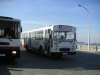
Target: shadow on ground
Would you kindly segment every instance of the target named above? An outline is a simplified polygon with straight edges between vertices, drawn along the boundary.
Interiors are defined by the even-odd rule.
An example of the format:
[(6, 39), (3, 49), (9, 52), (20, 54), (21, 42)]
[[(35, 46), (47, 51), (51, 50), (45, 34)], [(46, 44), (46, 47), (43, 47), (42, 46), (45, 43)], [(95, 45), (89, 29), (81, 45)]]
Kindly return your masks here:
[(1, 75), (3, 74), (1, 73), (6, 73), (2, 75), (9, 75), (10, 75), (9, 70), (18, 71), (22, 71), (24, 70), (19, 70), (20, 68), (27, 69), (27, 68), (30, 69), (54, 69), (69, 70), (100, 70), (100, 54), (91, 53), (79, 51), (77, 51), (77, 54), (73, 56), (72, 54), (72, 56), (68, 55), (65, 55), (61, 58), (53, 58), (45, 56), (43, 57), (36, 53), (32, 52), (28, 52), (25, 50), (21, 50), (21, 55), (20, 59), (16, 59), (15, 61), (11, 61), (8, 59), (9, 60), (5, 59), (0, 59), (0, 75)]

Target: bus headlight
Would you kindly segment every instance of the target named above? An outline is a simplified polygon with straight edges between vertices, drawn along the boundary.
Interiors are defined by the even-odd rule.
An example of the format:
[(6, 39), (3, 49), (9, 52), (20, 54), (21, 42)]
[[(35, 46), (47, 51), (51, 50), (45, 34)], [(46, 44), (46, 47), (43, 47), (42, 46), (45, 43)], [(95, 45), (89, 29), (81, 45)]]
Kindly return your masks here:
[(16, 54), (17, 52), (16, 51), (12, 51), (12, 54)]

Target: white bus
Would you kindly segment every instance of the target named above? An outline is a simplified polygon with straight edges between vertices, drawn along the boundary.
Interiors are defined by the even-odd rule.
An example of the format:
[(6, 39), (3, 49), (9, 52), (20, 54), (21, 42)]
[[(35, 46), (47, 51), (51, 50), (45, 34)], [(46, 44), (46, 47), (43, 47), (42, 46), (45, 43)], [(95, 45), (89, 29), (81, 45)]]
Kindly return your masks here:
[(52, 25), (41, 28), (36, 29), (22, 32), (22, 35), (21, 35), (23, 39), (22, 40), (23, 44), (22, 42), (22, 45), (25, 46), (27, 51), (32, 50), (33, 50), (40, 53), (42, 55), (44, 54), (49, 56), (52, 55), (62, 56), (63, 54), (74, 55), (76, 54), (76, 28), (72, 26), (66, 25), (55, 25), (51, 26)]
[(19, 58), (20, 56), (20, 34), (22, 30), (21, 24), (21, 20), (9, 17), (4, 16), (0, 16), (0, 58), (4, 57), (11, 58)]

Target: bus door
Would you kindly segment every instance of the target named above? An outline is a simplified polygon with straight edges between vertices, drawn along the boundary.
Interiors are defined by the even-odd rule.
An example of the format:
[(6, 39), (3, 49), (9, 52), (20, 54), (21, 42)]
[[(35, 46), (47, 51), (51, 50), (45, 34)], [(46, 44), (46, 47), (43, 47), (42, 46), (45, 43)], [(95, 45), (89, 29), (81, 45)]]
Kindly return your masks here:
[(28, 42), (28, 46), (31, 47), (32, 35), (31, 31), (29, 34)]
[(47, 55), (49, 53), (50, 49), (50, 39), (51, 29), (46, 29), (45, 32), (45, 46), (44, 44), (45, 48), (44, 46), (46, 53), (47, 51)]

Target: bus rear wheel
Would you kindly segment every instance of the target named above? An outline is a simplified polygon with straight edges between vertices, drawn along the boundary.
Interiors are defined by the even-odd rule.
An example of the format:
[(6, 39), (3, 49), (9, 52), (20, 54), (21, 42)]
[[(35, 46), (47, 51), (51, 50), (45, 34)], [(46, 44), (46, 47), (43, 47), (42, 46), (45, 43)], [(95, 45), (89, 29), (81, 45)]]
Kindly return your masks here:
[(29, 47), (30, 46), (26, 45), (26, 49), (29, 53), (30, 49), (29, 51)]
[(44, 54), (44, 52), (42, 47), (40, 47), (39, 49), (39, 53), (42, 57)]

